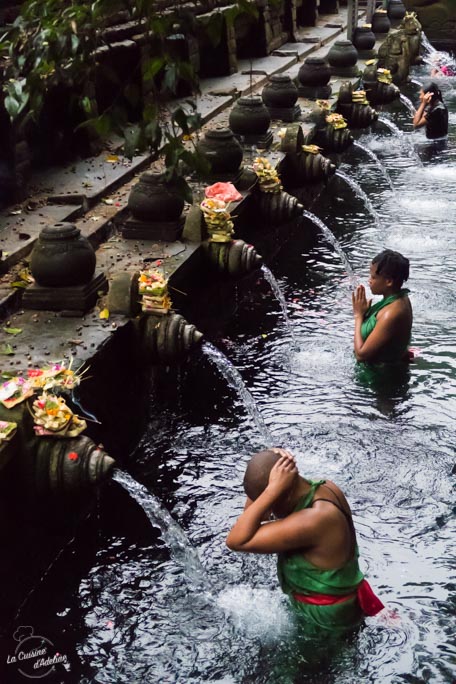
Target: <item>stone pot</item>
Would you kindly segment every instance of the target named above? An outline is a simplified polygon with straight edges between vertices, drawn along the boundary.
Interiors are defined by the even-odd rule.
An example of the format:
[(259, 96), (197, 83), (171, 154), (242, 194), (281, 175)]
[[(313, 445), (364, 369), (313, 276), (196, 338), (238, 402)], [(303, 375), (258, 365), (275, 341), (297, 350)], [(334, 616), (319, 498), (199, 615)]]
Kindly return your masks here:
[(128, 207), (135, 219), (146, 222), (168, 222), (177, 221), (181, 215), (184, 205), (184, 200), (173, 186), (173, 185), (164, 181), (162, 175), (158, 173), (146, 172), (141, 175), (137, 184), (133, 186), (128, 199)]
[(41, 232), (31, 254), (31, 271), (38, 285), (50, 287), (64, 287), (84, 285), (90, 282), (95, 272), (96, 260), (94, 249), (86, 238), (82, 236), (79, 228), (69, 223), (58, 223), (54, 225), (47, 225)]
[(326, 59), (315, 57), (308, 57), (299, 70), (298, 75), (298, 80), (303, 86), (312, 87), (318, 87), (327, 85), (331, 77), (331, 73), (329, 65)]
[(288, 75), (280, 74), (271, 76), (269, 81), (263, 89), (262, 94), (262, 98), (265, 105), (270, 108), (289, 108), (294, 107), (298, 98), (298, 91), (296, 86)]
[(341, 68), (352, 67), (357, 64), (358, 54), (356, 49), (350, 40), (339, 40), (334, 43), (327, 55), (327, 59), (331, 67)]
[(403, 0), (389, 0), (388, 10), (387, 13), (390, 20), (397, 22), (402, 20), (405, 16), (406, 12), (406, 9), (402, 1)]
[(362, 51), (366, 51), (371, 50), (374, 48), (376, 40), (375, 35), (371, 27), (360, 26), (355, 29), (353, 40), (353, 44), (357, 50)]
[(209, 161), (212, 174), (235, 174), (239, 169), (241, 165), (243, 157), (242, 147), (229, 128), (218, 128), (206, 131), (204, 138), (197, 143), (197, 151)]
[(260, 96), (252, 97), (240, 97), (232, 109), (229, 116), (229, 125), (232, 131), (238, 136), (251, 135), (258, 135), (265, 134), (269, 129), (271, 118), (267, 108), (264, 104)]
[(373, 15), (372, 20), (372, 29), (374, 33), (388, 33), (391, 27), (391, 23), (385, 10), (376, 10)]

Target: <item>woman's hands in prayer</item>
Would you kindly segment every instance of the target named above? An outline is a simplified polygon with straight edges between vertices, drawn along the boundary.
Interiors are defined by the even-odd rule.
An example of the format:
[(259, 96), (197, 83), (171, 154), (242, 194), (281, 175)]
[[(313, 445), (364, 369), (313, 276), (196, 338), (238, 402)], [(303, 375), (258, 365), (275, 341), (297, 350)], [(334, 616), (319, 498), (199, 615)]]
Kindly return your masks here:
[(359, 317), (363, 318), (365, 314), (370, 307), (373, 300), (367, 300), (366, 295), (365, 287), (362, 285), (358, 285), (352, 295), (352, 299), (353, 311), (355, 318)]

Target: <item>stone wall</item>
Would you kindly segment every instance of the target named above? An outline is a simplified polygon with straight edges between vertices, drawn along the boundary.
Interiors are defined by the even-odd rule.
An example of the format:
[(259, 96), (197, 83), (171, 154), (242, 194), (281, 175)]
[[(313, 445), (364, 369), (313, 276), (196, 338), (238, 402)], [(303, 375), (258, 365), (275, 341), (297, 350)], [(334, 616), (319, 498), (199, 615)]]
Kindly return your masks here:
[(443, 49), (456, 49), (456, 3), (451, 0), (404, 0), (407, 9), (416, 13), (426, 35), (430, 41)]

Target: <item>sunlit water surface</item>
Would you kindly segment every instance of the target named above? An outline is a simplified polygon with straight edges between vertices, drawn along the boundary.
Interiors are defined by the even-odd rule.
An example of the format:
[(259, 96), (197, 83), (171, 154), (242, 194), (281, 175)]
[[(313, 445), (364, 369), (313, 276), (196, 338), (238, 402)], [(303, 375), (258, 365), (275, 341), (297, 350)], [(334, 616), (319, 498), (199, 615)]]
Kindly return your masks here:
[[(154, 405), (149, 427), (128, 465), (131, 473), (150, 488), (183, 527), (207, 570), (211, 590), (194, 592), (182, 571), (170, 558), (163, 539), (121, 533), (101, 536), (97, 554), (70, 590), (63, 585), (37, 619), (42, 630), (57, 631), (74, 645), (73, 681), (102, 683), (263, 684), (302, 682), (449, 683), (456, 680), (455, 616), (456, 602), (456, 537), (454, 479), (450, 475), (455, 459), (456, 397), (456, 136), (451, 131), (448, 149), (431, 158), (420, 150), (426, 144), (422, 133), (412, 133), (408, 111), (399, 103), (383, 112), (408, 135), (425, 162), (421, 169), (406, 144), (381, 125), (358, 140), (376, 153), (388, 170), (396, 191), (394, 197), (376, 165), (357, 150), (344, 156), (342, 170), (359, 183), (382, 218), (378, 227), (341, 179), (334, 179), (321, 204), (313, 208), (336, 234), (360, 280), (366, 282), (369, 262), (374, 254), (386, 247), (401, 251), (411, 259), (410, 295), (414, 310), (413, 346), (419, 350), (416, 360), (402, 375), (369, 384), (356, 370), (352, 352), (352, 322), (349, 281), (337, 255), (323, 236), (308, 254), (296, 236), (270, 267), (284, 289), (297, 346), (294, 351), (278, 306), (259, 275), (258, 290), (242, 303), (227, 336), (212, 340), (240, 371), (276, 444), (294, 449), (302, 475), (332, 478), (344, 489), (351, 503), (358, 532), (362, 567), (388, 608), (344, 643), (309, 643), (277, 587), (274, 558), (233, 554), (223, 544), (227, 531), (243, 507), (242, 476), (249, 453), (265, 445), (237, 397), (205, 357), (195, 353), (183, 372), (174, 400)], [(456, 94), (447, 83), (446, 92), (453, 132), (456, 114)], [(417, 105), (418, 88), (410, 86), (405, 94)], [(135, 503), (121, 499), (126, 510)]]

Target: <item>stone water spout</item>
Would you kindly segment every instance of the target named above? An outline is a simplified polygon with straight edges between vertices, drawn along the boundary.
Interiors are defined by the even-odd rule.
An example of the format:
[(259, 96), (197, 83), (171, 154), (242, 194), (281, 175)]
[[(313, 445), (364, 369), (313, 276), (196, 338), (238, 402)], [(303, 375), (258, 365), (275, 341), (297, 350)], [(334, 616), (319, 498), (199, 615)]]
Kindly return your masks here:
[(369, 105), (365, 91), (355, 91), (351, 82), (343, 82), (340, 88), (336, 111), (341, 114), (347, 121), (350, 127), (355, 128), (365, 128), (369, 126), (378, 119), (378, 113)]
[(255, 193), (254, 198), (255, 203), (258, 208), (262, 218), (269, 224), (278, 225), (286, 223), (294, 219), (302, 213), (303, 206), (298, 201), (295, 197), (284, 191), (275, 194)]
[(60, 495), (65, 494), (76, 495), (91, 487), (95, 486), (111, 475), (116, 462), (102, 448), (98, 446), (86, 435), (71, 439), (47, 439), (41, 438), (37, 439), (35, 457), (28, 462), (31, 466), (30, 479), (34, 491), (41, 495), (54, 494)]
[(182, 315), (171, 312), (164, 315), (147, 315), (142, 321), (142, 333), (144, 350), (147, 358), (151, 363), (169, 365), (179, 364), (188, 354), (191, 350), (202, 342), (203, 335), (194, 325), (187, 322)]
[(390, 72), (385, 69), (380, 69), (376, 63), (367, 66), (362, 77), (367, 99), (371, 105), (388, 104), (396, 100), (400, 97), (400, 91), (398, 87), (392, 83), (392, 77)]
[(318, 128), (314, 140), (314, 142), (322, 148), (325, 153), (341, 153), (347, 150), (353, 144), (354, 139), (342, 114), (326, 112), (325, 121), (325, 125)]
[(281, 164), (280, 170), (284, 183), (285, 187), (296, 187), (308, 184), (314, 184), (326, 181), (335, 174), (337, 166), (319, 152), (320, 148), (316, 145), (303, 145), (301, 153), (292, 154), (288, 154)]
[(236, 278), (247, 274), (261, 267), (263, 260), (252, 245), (247, 244), (244, 240), (232, 240), (229, 242), (215, 242), (207, 240), (201, 244), (206, 258), (212, 267), (221, 274)]

